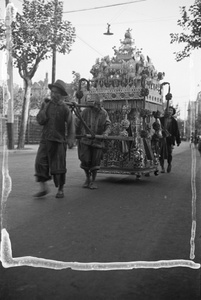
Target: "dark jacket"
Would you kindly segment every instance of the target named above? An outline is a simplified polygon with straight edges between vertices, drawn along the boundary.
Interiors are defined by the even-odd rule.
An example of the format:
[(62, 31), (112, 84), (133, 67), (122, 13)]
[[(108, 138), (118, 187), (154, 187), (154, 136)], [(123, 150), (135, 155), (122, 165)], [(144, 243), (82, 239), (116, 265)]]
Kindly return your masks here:
[[(171, 121), (168, 127), (166, 128), (170, 135), (166, 138), (168, 143), (172, 145), (175, 145), (175, 141), (176, 142), (178, 146), (181, 142), (180, 134), (177, 121), (176, 121), (174, 117), (171, 117)], [(165, 117), (161, 117), (160, 120), (162, 126), (162, 130), (164, 129), (165, 119)]]
[[(111, 122), (109, 118), (108, 114), (106, 110), (102, 108), (98, 111), (95, 110), (90, 108), (85, 108), (82, 112), (81, 114), (82, 118), (90, 130), (96, 135), (101, 135), (105, 133), (108, 134), (110, 133)], [(81, 143), (93, 146), (95, 147), (102, 148), (104, 145), (103, 141), (99, 139), (90, 139), (86, 137), (82, 137), (81, 139)], [(79, 118), (76, 121), (76, 134), (85, 136), (83, 135), (89, 134)]]
[(58, 103), (53, 103), (55, 102), (51, 101), (49, 103), (46, 111), (44, 111), (44, 104), (42, 104), (41, 108), (37, 116), (36, 117), (39, 124), (43, 126), (41, 141), (49, 140), (50, 141), (62, 142), (66, 142), (66, 137), (71, 140), (74, 136), (74, 124), (71, 112), (67, 106), (63, 101), (59, 101)]

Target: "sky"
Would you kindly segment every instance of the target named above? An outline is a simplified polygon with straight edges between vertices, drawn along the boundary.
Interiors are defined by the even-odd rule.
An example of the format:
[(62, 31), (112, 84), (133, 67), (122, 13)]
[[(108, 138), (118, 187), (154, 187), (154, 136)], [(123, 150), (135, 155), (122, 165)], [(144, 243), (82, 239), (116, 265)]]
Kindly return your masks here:
[[(173, 105), (179, 105), (181, 113), (181, 118), (186, 118), (188, 112), (186, 112), (189, 100), (195, 101), (197, 93), (201, 90), (201, 50), (193, 51), (191, 57), (178, 62), (175, 59), (174, 53), (182, 49), (185, 45), (170, 44), (170, 33), (177, 33), (181, 32), (181, 27), (177, 25), (177, 20), (180, 19), (180, 6), (186, 6), (187, 10), (190, 5), (194, 4), (194, 0), (170, 0), (166, 1), (162, 0), (139, 0), (134, 3), (102, 8), (97, 10), (97, 7), (106, 6), (129, 2), (129, 0), (87, 0), (83, 1), (77, 0), (64, 0), (64, 10), (63, 19), (70, 21), (76, 30), (76, 39), (72, 47), (70, 54), (63, 55), (57, 53), (56, 74), (56, 79), (61, 79), (68, 83), (72, 82), (73, 78), (72, 71), (80, 73), (81, 77), (88, 79), (92, 78), (90, 71), (97, 58), (101, 58), (108, 55), (113, 58), (114, 52), (113, 47), (119, 48), (120, 44), (120, 40), (124, 40), (124, 35), (127, 29), (130, 28), (132, 37), (135, 42), (135, 46), (142, 49), (142, 54), (150, 57), (155, 67), (158, 72), (165, 72), (165, 76), (163, 81), (169, 82), (173, 96)], [(47, 71), (49, 82), (51, 82), (51, 75), (52, 61), (49, 59), (41, 63), (33, 79), (33, 83), (44, 79)], [(14, 69), (14, 82), (22, 86), (22, 80), (19, 75), (17, 69)], [(0, 18), (4, 18), (5, 0), (0, 0)], [(22, 0), (13, 0), (12, 2), (19, 12), (21, 11)], [(110, 29), (113, 35), (108, 36), (103, 34), (107, 29), (107, 22), (111, 25)], [(75, 11), (85, 9), (85, 10), (77, 12)], [(0, 52), (0, 59), (3, 57)], [(0, 71), (0, 81), (2, 75)]]

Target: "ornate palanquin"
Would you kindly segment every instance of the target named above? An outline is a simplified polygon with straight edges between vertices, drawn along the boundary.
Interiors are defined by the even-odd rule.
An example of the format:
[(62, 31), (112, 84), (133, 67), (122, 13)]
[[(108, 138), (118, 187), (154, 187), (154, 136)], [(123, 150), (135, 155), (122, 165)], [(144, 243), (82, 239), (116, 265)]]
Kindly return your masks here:
[[(163, 111), (163, 105), (160, 80), (163, 79), (164, 73), (156, 71), (149, 57), (145, 60), (140, 50), (133, 46), (134, 42), (131, 36), (130, 29), (128, 29), (125, 34), (124, 38), (118, 51), (114, 46), (115, 55), (111, 60), (108, 56), (96, 61), (96, 64), (92, 67), (91, 72), (93, 76), (92, 80), (87, 81), (88, 85), (83, 97), (79, 99), (82, 104), (92, 93), (98, 93), (102, 101), (102, 105), (108, 112), (111, 122), (111, 132), (108, 138), (104, 138), (105, 146), (101, 163), (101, 168), (99, 172), (117, 174), (134, 174), (138, 176), (152, 172), (158, 173), (159, 156), (157, 149), (158, 133), (161, 126), (153, 126), (153, 123), (157, 125), (159, 113)], [(97, 137), (103, 139), (103, 136)]]
[(152, 115), (152, 110), (144, 108), (144, 99), (140, 100), (125, 100), (124, 102), (116, 100), (111, 104), (106, 101), (102, 102), (109, 115), (112, 124), (111, 127), (111, 132), (108, 138), (104, 138), (105, 148), (103, 152), (103, 157), (101, 163), (101, 167), (100, 172), (110, 173), (133, 174), (140, 175), (154, 171), (157, 175), (158, 159), (158, 154), (153, 146), (152, 139), (154, 132), (152, 128), (152, 125), (155, 120)]

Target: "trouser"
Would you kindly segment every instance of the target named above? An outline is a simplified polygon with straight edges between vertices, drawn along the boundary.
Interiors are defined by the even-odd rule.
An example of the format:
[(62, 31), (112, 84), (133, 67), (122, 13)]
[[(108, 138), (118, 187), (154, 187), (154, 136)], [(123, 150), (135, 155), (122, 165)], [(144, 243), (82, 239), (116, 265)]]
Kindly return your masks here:
[(81, 164), (80, 166), (82, 169), (91, 171), (100, 169), (100, 165), (102, 154), (102, 150), (103, 149), (81, 143), (80, 142), (79, 149), (79, 158), (81, 162)]
[(53, 177), (54, 183), (56, 187), (62, 186), (65, 184), (66, 172), (66, 144), (64, 143), (60, 143), (52, 141), (46, 141), (40, 143), (36, 157), (35, 162), (35, 171), (36, 181), (39, 182), (45, 182), (49, 180)]
[(163, 168), (164, 164), (164, 160), (167, 159), (168, 164), (171, 164), (172, 160), (172, 145), (168, 140), (164, 138), (161, 142), (160, 149), (160, 156), (159, 161), (160, 159), (160, 164)]

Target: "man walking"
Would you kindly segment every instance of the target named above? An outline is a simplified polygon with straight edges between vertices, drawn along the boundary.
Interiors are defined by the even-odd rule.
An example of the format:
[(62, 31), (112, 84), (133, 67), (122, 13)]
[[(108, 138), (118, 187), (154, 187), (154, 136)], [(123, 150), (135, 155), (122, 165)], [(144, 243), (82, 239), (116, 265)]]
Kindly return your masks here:
[[(86, 176), (86, 180), (83, 186), (85, 188), (96, 189), (97, 187), (95, 181), (97, 173), (100, 167), (100, 163), (102, 155), (102, 149), (104, 146), (104, 141), (99, 139), (93, 138), (87, 138), (86, 135), (88, 133), (85, 126), (83, 124), (80, 119), (77, 119), (76, 124), (76, 134), (83, 136), (80, 141), (78, 145), (78, 156), (81, 162), (80, 166), (84, 171)], [(88, 97), (87, 103), (93, 103), (93, 106), (86, 108), (81, 112), (81, 116), (88, 128), (92, 131), (93, 135), (100, 135), (107, 136), (110, 132), (110, 126), (111, 122), (108, 115), (107, 111), (101, 107), (101, 101), (98, 94), (94, 94)]]
[(36, 180), (40, 183), (41, 189), (38, 193), (33, 196), (38, 197), (44, 197), (48, 192), (47, 181), (53, 177), (54, 183), (58, 190), (55, 198), (64, 198), (64, 193), (63, 188), (65, 183), (66, 173), (66, 154), (67, 146), (72, 147), (74, 140), (74, 124), (71, 112), (63, 100), (63, 96), (67, 96), (66, 85), (62, 80), (58, 80), (53, 84), (49, 84), (48, 86), (51, 91), (51, 99), (45, 99), (36, 118), (39, 124), (43, 126), (41, 139), (35, 162), (35, 172)]
[(168, 112), (165, 112), (165, 116), (161, 117), (160, 120), (162, 127), (162, 129), (163, 137), (161, 142), (160, 157), (161, 173), (165, 173), (164, 162), (166, 158), (168, 163), (167, 169), (167, 173), (171, 172), (172, 162), (172, 152), (175, 145), (175, 141), (177, 144), (177, 146), (179, 146), (181, 142), (179, 128), (178, 129), (178, 124), (173, 115), (175, 115), (176, 111), (172, 106), (169, 106), (169, 108)]

